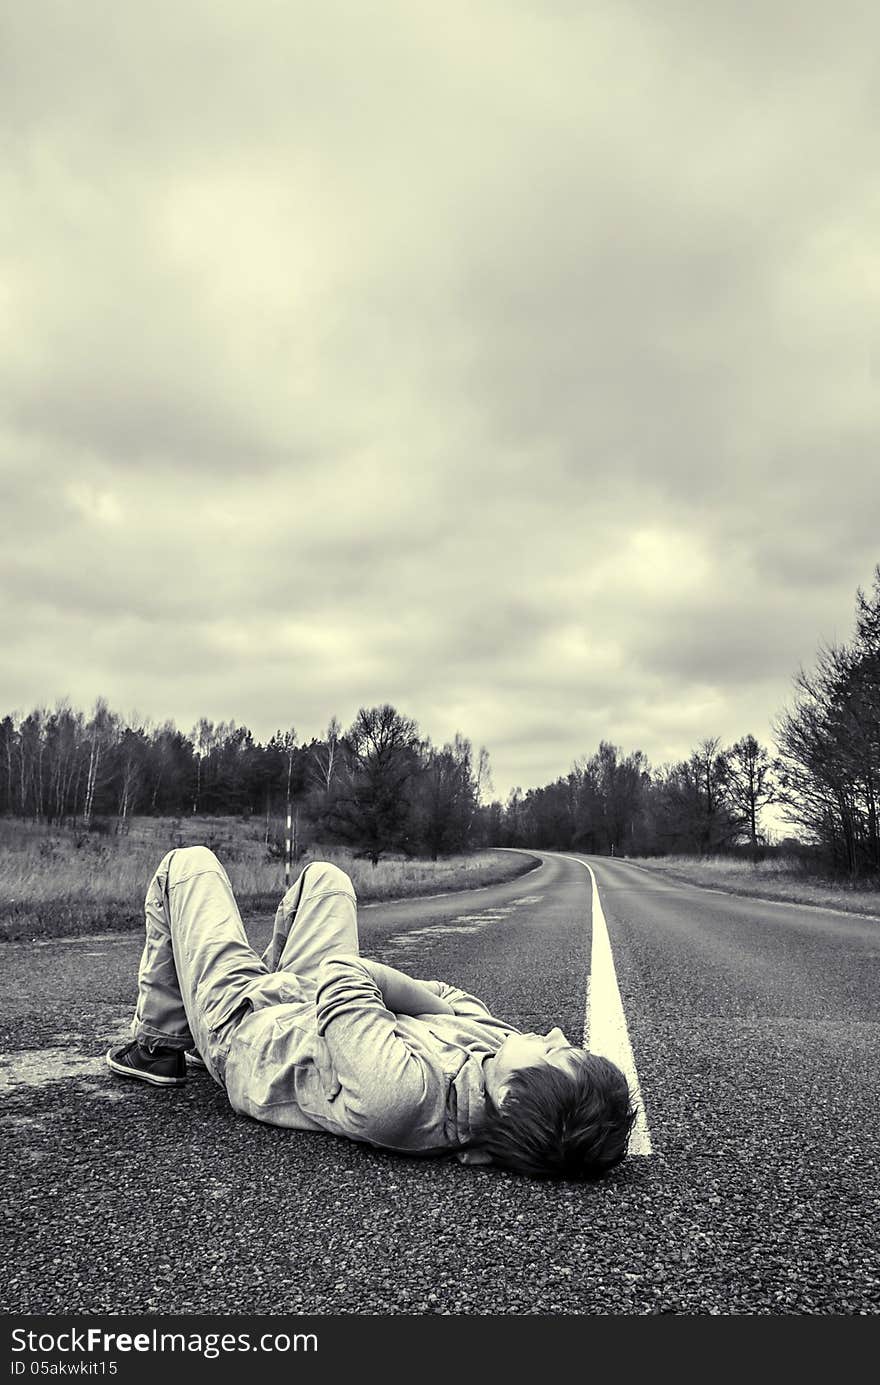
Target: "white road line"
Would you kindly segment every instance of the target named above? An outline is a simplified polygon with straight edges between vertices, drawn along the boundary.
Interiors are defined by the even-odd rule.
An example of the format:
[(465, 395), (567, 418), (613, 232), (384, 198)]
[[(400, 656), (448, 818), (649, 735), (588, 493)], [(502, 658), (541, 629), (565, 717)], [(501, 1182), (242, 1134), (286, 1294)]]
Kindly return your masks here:
[(588, 981), (584, 1030), (584, 1044), (592, 1051), (610, 1059), (618, 1066), (627, 1078), (637, 1115), (630, 1139), (629, 1155), (652, 1155), (652, 1144), (640, 1085), (619, 990), (607, 926), (600, 900), (594, 871), (587, 863), (570, 856), (564, 857), (582, 866), (589, 874), (592, 885), (592, 939), (590, 977)]

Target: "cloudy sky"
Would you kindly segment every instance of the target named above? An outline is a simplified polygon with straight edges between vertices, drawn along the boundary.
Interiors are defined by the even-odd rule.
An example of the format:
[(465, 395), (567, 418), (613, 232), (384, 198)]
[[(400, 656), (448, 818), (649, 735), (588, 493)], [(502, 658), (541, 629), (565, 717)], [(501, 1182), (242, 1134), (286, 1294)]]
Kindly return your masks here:
[(704, 736), (768, 738), (799, 663), (810, 663), (820, 640), (850, 635), (856, 586), (869, 586), (880, 552), (880, 83), (880, 16), (871, 4), (724, 0), (375, 0), (155, 0), (149, 5), (34, 0), (7, 7), (0, 37), (0, 332), (1, 712), (69, 699), (86, 710), (101, 693), (119, 713), (191, 727), (199, 716), (248, 724), (261, 740), (292, 721), (304, 739), (376, 702), (392, 701), (437, 743), (460, 731), (490, 751), (496, 794), (551, 781), (606, 737), (659, 763), (684, 755)]

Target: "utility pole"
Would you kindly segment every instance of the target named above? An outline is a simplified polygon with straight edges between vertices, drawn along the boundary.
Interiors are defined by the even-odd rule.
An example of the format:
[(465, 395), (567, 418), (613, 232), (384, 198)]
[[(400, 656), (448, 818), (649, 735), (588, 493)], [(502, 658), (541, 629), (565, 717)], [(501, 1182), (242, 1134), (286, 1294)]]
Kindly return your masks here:
[(284, 734), (284, 742), (287, 758), (286, 807), (285, 869), (285, 889), (289, 888), (291, 871), (292, 853), (292, 769), (296, 733), (295, 729), (291, 726), (290, 730)]

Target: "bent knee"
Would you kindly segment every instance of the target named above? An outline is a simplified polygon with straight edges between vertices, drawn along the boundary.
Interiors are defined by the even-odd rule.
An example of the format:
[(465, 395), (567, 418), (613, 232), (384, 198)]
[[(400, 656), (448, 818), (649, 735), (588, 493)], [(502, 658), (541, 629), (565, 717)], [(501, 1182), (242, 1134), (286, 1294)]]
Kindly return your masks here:
[(197, 873), (212, 871), (225, 875), (225, 871), (215, 853), (203, 844), (194, 846), (177, 848), (170, 852), (166, 859), (168, 863), (168, 879), (171, 884)]
[(305, 880), (305, 888), (310, 892), (336, 892), (354, 895), (355, 891), (350, 876), (343, 870), (332, 863), (317, 861), (309, 864), (304, 872)]

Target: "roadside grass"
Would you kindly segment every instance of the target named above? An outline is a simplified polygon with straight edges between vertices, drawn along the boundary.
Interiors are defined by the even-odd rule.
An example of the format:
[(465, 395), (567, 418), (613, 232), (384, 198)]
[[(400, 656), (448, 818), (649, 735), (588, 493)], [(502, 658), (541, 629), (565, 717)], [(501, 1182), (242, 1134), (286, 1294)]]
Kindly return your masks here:
[(803, 904), (880, 917), (880, 882), (852, 884), (844, 881), (812, 875), (790, 858), (770, 858), (755, 863), (741, 858), (721, 856), (696, 857), (678, 855), (662, 857), (626, 857), (628, 861), (688, 883), (719, 888), (734, 894)]
[[(284, 863), (269, 853), (264, 840), (265, 824), (251, 818), (135, 819), (127, 836), (74, 831), (0, 819), (0, 941), (42, 938), (141, 928), (143, 899), (151, 877), (163, 855), (173, 847), (204, 843), (214, 850), (227, 871), (243, 916), (274, 910), (284, 889)], [(489, 850), (432, 861), (423, 859), (393, 858), (380, 861), (376, 867), (343, 848), (311, 846), (291, 867), (291, 882), (310, 860), (330, 860), (350, 874), (360, 902), (384, 901), (470, 889), (514, 879), (533, 868), (528, 856)]]

